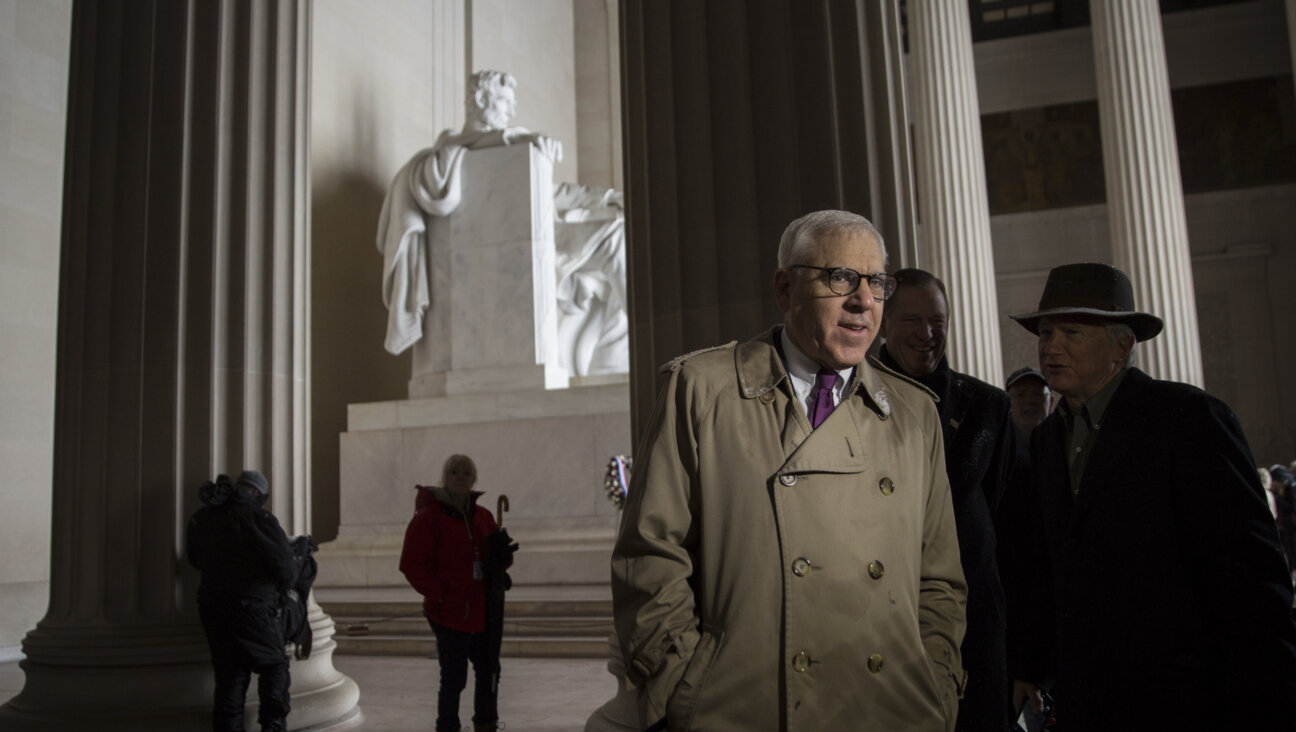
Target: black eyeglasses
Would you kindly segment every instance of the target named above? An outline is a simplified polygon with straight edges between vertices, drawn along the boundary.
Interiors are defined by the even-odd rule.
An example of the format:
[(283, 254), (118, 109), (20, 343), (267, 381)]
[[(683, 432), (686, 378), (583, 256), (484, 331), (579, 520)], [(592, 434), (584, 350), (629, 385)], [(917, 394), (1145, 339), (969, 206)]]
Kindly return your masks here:
[(852, 269), (844, 267), (824, 267), (798, 264), (792, 265), (788, 268), (806, 268), (826, 272), (829, 289), (836, 295), (845, 296), (853, 294), (858, 288), (862, 280), (867, 280), (869, 290), (875, 300), (884, 301), (894, 294), (897, 284), (896, 278), (884, 272), (863, 274)]

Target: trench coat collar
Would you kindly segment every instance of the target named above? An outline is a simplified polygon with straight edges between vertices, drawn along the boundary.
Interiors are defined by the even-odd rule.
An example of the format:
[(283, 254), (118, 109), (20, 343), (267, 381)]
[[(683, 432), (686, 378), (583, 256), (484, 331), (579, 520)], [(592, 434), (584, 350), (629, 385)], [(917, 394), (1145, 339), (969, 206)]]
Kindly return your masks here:
[[(780, 336), (782, 325), (775, 325), (759, 335), (737, 346), (734, 355), (740, 390), (743, 398), (754, 399), (778, 387), (779, 383), (789, 378), (781, 357), (775, 344)], [(889, 391), (874, 365), (876, 361), (868, 359), (855, 366), (852, 377), (842, 394), (842, 404), (857, 391), (862, 394), (864, 404), (881, 419), (890, 419), (891, 407), (888, 395)]]

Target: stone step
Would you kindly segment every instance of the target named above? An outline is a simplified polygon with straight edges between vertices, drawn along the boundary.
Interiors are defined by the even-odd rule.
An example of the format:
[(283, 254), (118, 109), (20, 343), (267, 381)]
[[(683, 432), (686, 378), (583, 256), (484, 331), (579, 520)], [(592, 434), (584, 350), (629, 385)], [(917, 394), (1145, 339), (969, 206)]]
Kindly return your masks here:
[[(607, 638), (577, 637), (510, 638), (506, 636), (501, 642), (501, 657), (514, 658), (606, 658), (608, 651)], [(350, 655), (383, 656), (417, 656), (436, 658), (436, 642), (430, 631), (424, 635), (407, 635), (373, 634), (358, 636), (335, 635), (333, 639), (337, 645), (334, 653)]]
[[(504, 627), (501, 655), (507, 657), (601, 658), (607, 657), (607, 637), (613, 633), (611, 590), (605, 585), (570, 585), (566, 586), (517, 586), (506, 595)], [(367, 655), (435, 656), (435, 638), (422, 613), (421, 598), (407, 587), (325, 589), (316, 593), (316, 600), (333, 619), (338, 653)]]
[[(535, 637), (558, 636), (604, 638), (614, 631), (611, 615), (595, 616), (568, 616), (554, 617), (509, 615), (506, 608), (504, 623), (504, 636)], [(366, 630), (370, 634), (399, 635), (405, 636), (430, 634), (430, 628), (420, 610), (411, 614), (398, 617), (351, 616), (331, 613), (339, 635), (362, 635)]]
[[(510, 600), (506, 594), (505, 617), (560, 618), (574, 616), (612, 616), (612, 600)], [(382, 618), (413, 615), (421, 618), (422, 601), (328, 601), (316, 597), (319, 603), (327, 613), (334, 617), (367, 617)]]

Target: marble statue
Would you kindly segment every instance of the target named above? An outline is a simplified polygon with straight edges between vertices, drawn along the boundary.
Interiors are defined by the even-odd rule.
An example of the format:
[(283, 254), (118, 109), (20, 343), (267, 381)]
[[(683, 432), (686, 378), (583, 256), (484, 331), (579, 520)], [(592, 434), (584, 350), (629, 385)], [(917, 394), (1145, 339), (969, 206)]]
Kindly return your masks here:
[(469, 150), (519, 144), (531, 144), (552, 161), (562, 160), (561, 142), (520, 127), (509, 127), (508, 122), (514, 113), (516, 80), (511, 74), (497, 71), (478, 71), (471, 76), (466, 101), (466, 123), (462, 130), (444, 130), (434, 145), (419, 152), (398, 171), (391, 184), (379, 217), (377, 247), (383, 255), (383, 299), (388, 311), (388, 324), (384, 346), (391, 354), (400, 354), (423, 336), (423, 320), (430, 302), (427, 260), (428, 216), (449, 216), (460, 203), (462, 179), (459, 173), (464, 154)]
[(560, 363), (572, 376), (581, 377), (629, 373), (629, 354), (626, 282), (625, 224), (622, 193), (614, 190), (561, 183), (555, 187), (557, 296), (559, 310), (558, 337)]
[[(419, 152), (396, 173), (380, 213), (377, 244), (384, 257), (383, 298), (389, 314), (384, 347), (397, 355), (421, 340), (425, 333), (425, 317), (432, 301), (430, 293), (430, 217), (446, 217), (456, 210), (462, 200), (462, 164), (467, 151), (511, 145), (531, 144), (552, 163), (562, 160), (562, 143), (544, 135), (508, 125), (515, 110), (515, 78), (508, 73), (482, 70), (471, 76), (466, 104), (468, 121), (461, 130), (443, 130), (434, 145)], [(558, 364), (572, 377), (587, 377), (629, 373), (629, 360), (625, 257), (625, 230), (622, 194), (614, 190), (563, 183), (553, 187)]]

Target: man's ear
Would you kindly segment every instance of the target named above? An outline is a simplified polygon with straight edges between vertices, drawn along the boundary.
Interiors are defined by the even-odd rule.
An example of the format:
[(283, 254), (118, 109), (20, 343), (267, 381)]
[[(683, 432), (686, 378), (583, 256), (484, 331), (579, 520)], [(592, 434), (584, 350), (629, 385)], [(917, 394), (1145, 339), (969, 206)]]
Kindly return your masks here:
[(1128, 359), (1130, 353), (1136, 344), (1137, 342), (1136, 338), (1131, 334), (1127, 332), (1122, 334), (1120, 341), (1121, 350), (1121, 363), (1125, 363)]
[(782, 312), (786, 313), (790, 308), (790, 292), (792, 285), (791, 274), (788, 269), (780, 267), (775, 271), (773, 280), (776, 299), (778, 306)]

